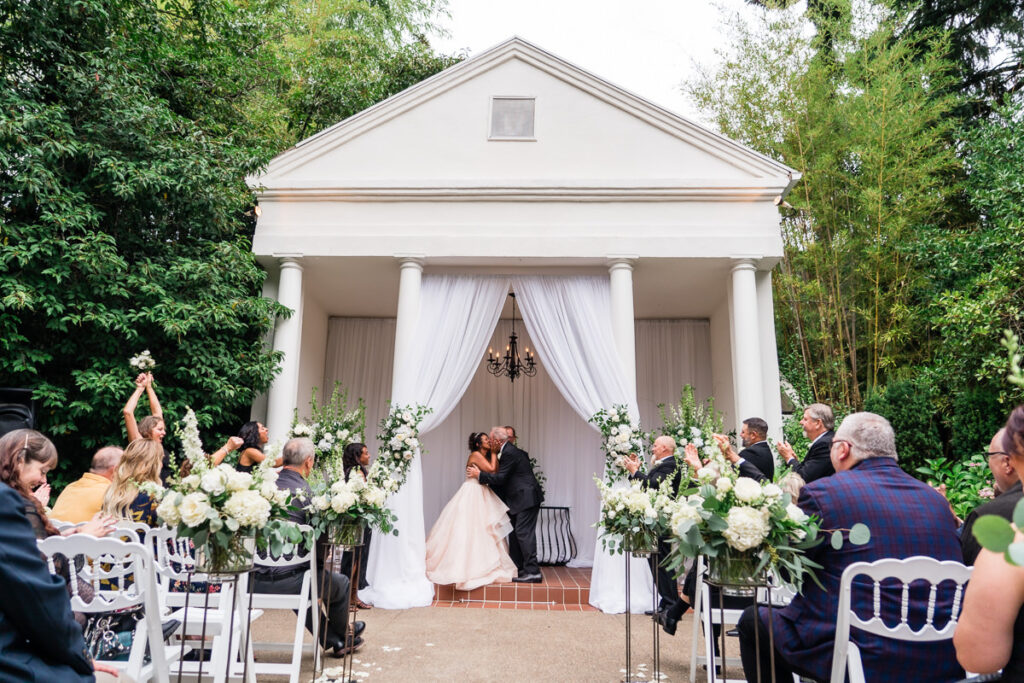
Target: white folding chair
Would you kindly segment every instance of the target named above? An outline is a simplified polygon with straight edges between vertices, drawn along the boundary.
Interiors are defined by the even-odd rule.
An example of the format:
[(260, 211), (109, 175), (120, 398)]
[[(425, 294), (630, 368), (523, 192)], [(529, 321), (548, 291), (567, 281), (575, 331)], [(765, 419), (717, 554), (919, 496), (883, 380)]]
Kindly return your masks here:
[[(298, 594), (288, 595), (252, 592), (252, 607), (261, 611), (269, 609), (294, 610), (297, 614), (295, 629), (291, 646), (292, 658), (289, 663), (255, 662), (255, 673), (260, 674), (289, 675), (289, 683), (296, 683), (299, 679), (304, 642), (306, 614), (312, 611), (313, 644), (309, 650), (315, 651), (318, 635), (319, 624), (317, 600), (316, 544), (308, 552), (298, 551), (278, 558), (258, 554), (255, 560), (256, 567), (288, 569), (302, 572), (302, 584)], [(286, 643), (261, 643), (250, 644), (264, 651), (279, 650), (290, 645)], [(313, 529), (306, 525), (298, 525), (306, 538), (312, 537)]]
[[(714, 656), (714, 625), (720, 625), (723, 629), (736, 624), (742, 613), (742, 609), (730, 609), (720, 610), (716, 604), (712, 604), (709, 586), (703, 580), (706, 569), (704, 556), (697, 556), (696, 563), (697, 580), (693, 610), (693, 630), (691, 644), (690, 682), (695, 681), (697, 667), (703, 664), (707, 666), (707, 679), (709, 683), (742, 683), (741, 679), (728, 679), (719, 677), (715, 666), (722, 665), (721, 656)], [(741, 666), (738, 642), (733, 656), (727, 656), (726, 666)], [(699, 654), (698, 643), (703, 640), (703, 654)]]
[[(168, 682), (168, 662), (177, 657), (178, 648), (165, 645), (161, 628), (161, 611), (156, 597), (154, 568), (151, 556), (141, 544), (126, 542), (110, 538), (98, 538), (82, 534), (67, 537), (53, 536), (39, 541), (38, 546), (45, 556), (51, 573), (56, 573), (54, 558), (62, 555), (65, 559), (71, 594), (71, 609), (78, 612), (94, 614), (142, 606), (143, 617), (136, 625), (128, 662), (111, 661), (105, 662), (122, 670), (139, 683), (152, 679), (164, 683)], [(79, 591), (79, 579), (91, 586), (93, 594), (89, 600)], [(151, 654), (151, 662), (145, 665), (144, 658), (148, 644)]]
[(212, 593), (191, 593), (173, 590), (175, 582), (210, 583), (208, 575), (194, 572), (195, 563), (191, 539), (178, 537), (175, 530), (164, 527), (147, 529), (145, 546), (155, 550), (155, 568), (160, 596), (166, 606), (175, 610), (170, 616), (182, 622), (181, 637), (205, 635), (212, 638), (210, 645), (211, 655), (209, 663), (184, 661), (179, 663), (185, 673), (195, 673), (201, 669), (204, 676), (212, 676), (215, 683), (226, 681), (230, 661), (232, 676), (240, 657), (249, 657), (247, 681), (255, 683), (251, 650), (243, 652), (250, 622), (262, 614), (255, 609), (247, 619), (243, 613), (246, 607), (247, 573), (238, 577), (237, 591), (222, 584), (224, 591)]
[[(841, 578), (831, 682), (843, 683), (848, 671), (850, 683), (865, 683), (865, 677), (859, 649), (850, 639), (850, 625), (881, 637), (918, 642), (935, 642), (952, 639), (958, 620), (964, 587), (971, 575), (973, 568), (954, 561), (939, 561), (922, 555), (903, 559), (884, 559), (873, 562), (860, 562), (851, 564), (845, 569)], [(881, 581), (890, 577), (903, 583), (900, 602), (900, 622), (894, 626), (888, 626), (881, 617)], [(910, 584), (916, 581), (927, 581), (930, 585), (924, 624), (915, 632), (908, 622)], [(872, 618), (864, 620), (851, 609), (853, 579), (860, 575), (871, 577), (873, 583), (872, 604)], [(944, 581), (954, 581), (955, 587), (948, 621), (939, 629), (935, 624), (937, 588)]]
[(63, 533), (64, 531), (78, 527), (84, 524), (84, 522), (76, 523), (68, 522), (51, 518), (50, 521), (55, 528), (60, 532)]
[(117, 533), (126, 531), (134, 533), (137, 538), (136, 542), (140, 542), (145, 538), (151, 527), (147, 524), (142, 522), (137, 522), (129, 520), (117, 520), (115, 527), (115, 531), (110, 535), (117, 535)]

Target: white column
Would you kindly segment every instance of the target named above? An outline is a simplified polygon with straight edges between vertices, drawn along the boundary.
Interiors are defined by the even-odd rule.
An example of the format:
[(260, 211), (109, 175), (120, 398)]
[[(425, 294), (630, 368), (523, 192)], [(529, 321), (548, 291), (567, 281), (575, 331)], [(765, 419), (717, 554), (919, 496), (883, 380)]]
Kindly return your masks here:
[(609, 257), (609, 264), (611, 304), (611, 311), (614, 339), (627, 382), (627, 388), (630, 392), (630, 398), (636, 401), (636, 371), (634, 301), (632, 272), (636, 257)]
[(420, 308), (420, 296), (423, 267), (423, 258), (419, 256), (400, 256), (400, 267), (399, 297), (397, 311), (392, 384), (392, 400), (408, 401), (410, 397), (400, 396), (400, 380), (403, 376), (401, 365), (407, 358), (414, 343)]
[(769, 436), (776, 441), (782, 439), (782, 412), (779, 369), (775, 327), (772, 284), (772, 274), (770, 270), (756, 271), (756, 281), (758, 301), (759, 331), (764, 399), (764, 418), (769, 424)]
[(268, 393), (267, 426), (271, 440), (284, 438), (290, 427), (297, 397), (303, 292), (302, 287), (302, 266), (298, 257), (283, 257), (280, 262), (280, 271), (277, 298), (279, 303), (293, 311), (289, 318), (279, 318), (276, 325), (273, 347), (275, 351), (283, 354), (280, 372), (275, 378)]
[(754, 259), (735, 259), (732, 269), (731, 306), (732, 338), (734, 346), (734, 365), (733, 370), (735, 398), (738, 413), (736, 417), (737, 432), (744, 419), (751, 417), (764, 417), (764, 398), (760, 343), (760, 331), (756, 277), (756, 269)]

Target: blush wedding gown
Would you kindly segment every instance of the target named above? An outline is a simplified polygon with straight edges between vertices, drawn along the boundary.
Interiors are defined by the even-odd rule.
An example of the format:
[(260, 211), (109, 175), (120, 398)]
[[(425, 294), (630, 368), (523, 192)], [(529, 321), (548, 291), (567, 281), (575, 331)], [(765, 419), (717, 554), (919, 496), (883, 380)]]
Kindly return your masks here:
[(455, 584), (456, 590), (469, 590), (496, 582), (507, 582), (517, 575), (517, 570), (509, 555), (506, 538), (512, 528), (507, 512), (508, 508), (490, 488), (479, 483), (477, 479), (471, 478), (465, 481), (444, 508), (426, 540), (426, 575), (431, 582), (441, 585)]

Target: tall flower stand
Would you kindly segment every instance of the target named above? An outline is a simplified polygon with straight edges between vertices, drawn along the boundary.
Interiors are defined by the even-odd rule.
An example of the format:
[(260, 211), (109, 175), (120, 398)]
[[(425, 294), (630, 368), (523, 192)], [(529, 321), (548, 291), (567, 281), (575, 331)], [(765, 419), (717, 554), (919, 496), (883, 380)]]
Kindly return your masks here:
[[(325, 618), (323, 625), (322, 634), (326, 634), (330, 621), (330, 610), (326, 608), (330, 601), (331, 582), (329, 575), (336, 566), (340, 572), (341, 554), (362, 546), (366, 524), (364, 520), (350, 520), (334, 526), (327, 531), (328, 542), (326, 547), (330, 549), (331, 557), (330, 567), (326, 562), (322, 573), (319, 595), (325, 606)], [(357, 620), (358, 606), (354, 605), (349, 608), (342, 647), (346, 647), (355, 640), (354, 625)], [(342, 658), (342, 682), (353, 683), (352, 677), (354, 658), (353, 653), (346, 653)], [(313, 681), (322, 675), (324, 667), (322, 648), (318, 642), (314, 650), (314, 666)], [(358, 585), (360, 565), (353, 560), (349, 574), (349, 591), (353, 585)]]
[[(636, 534), (623, 536), (623, 545), (625, 560), (625, 642), (626, 674), (623, 683), (632, 683), (631, 620), (631, 561), (634, 557), (641, 558), (650, 557), (655, 563), (659, 561), (658, 541), (642, 531)], [(652, 681), (660, 681), (660, 637), (659, 624), (657, 620), (659, 595), (657, 572), (654, 572), (654, 588), (652, 602), (652, 636), (653, 662)]]
[[(730, 680), (726, 675), (726, 652), (727, 630), (725, 626), (725, 597), (751, 597), (758, 611), (754, 613), (759, 619), (759, 607), (757, 598), (762, 589), (767, 596), (766, 604), (769, 616), (769, 641), (767, 645), (769, 649), (771, 669), (767, 674), (761, 671), (760, 654), (762, 645), (760, 641), (760, 629), (755, 626), (756, 682), (769, 681), (775, 683), (775, 660), (773, 631), (771, 627), (773, 616), (773, 603), (769, 591), (771, 586), (768, 575), (764, 572), (755, 573), (756, 563), (751, 552), (726, 554), (717, 558), (709, 558), (708, 572), (703, 579), (705, 583), (718, 589), (718, 601), (720, 632), (720, 645), (719, 656), (721, 663), (721, 679), (719, 679), (713, 659), (708, 662), (708, 683), (715, 683), (720, 680), (726, 683)], [(712, 632), (704, 637), (714, 637)]]
[[(206, 641), (210, 617), (210, 596), (212, 586), (219, 586), (218, 601), (220, 614), (227, 616), (227, 623), (221, 622), (210, 646), (210, 675), (216, 683), (230, 680), (237, 660), (236, 649), (242, 660), (242, 681), (255, 683), (255, 676), (249, 670), (252, 597), (251, 591), (244, 614), (239, 609), (239, 594), (248, 591), (248, 576), (254, 565), (255, 545), (255, 529), (235, 534), (229, 546), (221, 546), (211, 541), (196, 547), (194, 564), (188, 568), (182, 616), (182, 633), (177, 682), (181, 683), (184, 670), (184, 657), (189, 624), (189, 605), (194, 585), (203, 587), (203, 599), (199, 657), (195, 680), (202, 680), (205, 660)], [(234, 639), (236, 620), (240, 631), (238, 643)]]

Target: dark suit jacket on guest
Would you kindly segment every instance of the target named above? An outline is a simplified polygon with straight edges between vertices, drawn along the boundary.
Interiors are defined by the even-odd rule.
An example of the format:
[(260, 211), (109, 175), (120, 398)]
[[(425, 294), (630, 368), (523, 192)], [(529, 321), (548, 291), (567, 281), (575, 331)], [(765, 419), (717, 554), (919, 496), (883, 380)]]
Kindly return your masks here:
[(982, 548), (974, 536), (972, 530), (977, 518), (983, 515), (996, 515), (1012, 521), (1013, 511), (1016, 505), (1024, 496), (1024, 490), (1019, 480), (1014, 486), (991, 501), (978, 507), (969, 514), (963, 526), (960, 539), (964, 564), (973, 565)]
[(672, 491), (673, 495), (677, 494), (679, 489), (682, 473), (682, 469), (677, 467), (675, 456), (668, 456), (660, 461), (649, 470), (646, 474), (639, 470), (628, 478), (632, 481), (641, 481), (644, 488), (656, 489), (660, 487), (666, 478), (672, 476)]
[(806, 484), (831, 475), (835, 472), (831, 459), (830, 453), (834, 432), (830, 430), (824, 433), (810, 446), (806, 455), (802, 462), (796, 462), (790, 470), (801, 476)]
[(514, 515), (532, 507), (539, 507), (543, 500), (543, 494), (531, 466), (528, 453), (507, 442), (503, 446), (500, 452), (498, 470), (493, 474), (480, 471), (479, 482), (489, 486), (509, 508), (508, 514)]
[[(841, 575), (846, 567), (855, 562), (926, 555), (941, 561), (962, 559), (955, 521), (945, 498), (928, 485), (904, 473), (895, 460), (888, 458), (866, 459), (849, 470), (816, 481), (802, 488), (798, 504), (807, 514), (820, 516), (822, 530), (848, 529), (858, 522), (868, 525), (872, 536), (866, 545), (845, 544), (837, 552), (827, 541), (808, 551), (808, 557), (824, 566), (816, 573), (825, 590), (809, 579), (804, 581), (802, 590), (785, 609), (773, 611), (774, 640), (777, 649), (791, 665), (821, 680), (829, 680), (833, 652)], [(860, 649), (867, 680), (874, 682), (900, 681), (955, 681), (963, 676), (951, 641), (926, 643), (890, 640), (851, 628), (851, 637)], [(851, 605), (860, 616), (872, 614), (872, 582), (863, 576), (854, 584)], [(898, 624), (901, 589), (883, 584), (882, 617), (886, 624)], [(910, 623), (914, 628), (915, 615), (922, 624), (929, 591), (914, 589), (910, 590)], [(942, 587), (936, 596), (937, 608), (948, 615), (954, 591)], [(761, 618), (767, 620), (767, 610), (761, 609)]]
[[(766, 441), (762, 441), (751, 445), (740, 452), (739, 456), (758, 469), (766, 480), (772, 480), (774, 476), (774, 460), (771, 449)], [(741, 466), (741, 475), (743, 469)]]
[(35, 534), (25, 514), (25, 503), (23, 497), (5, 484), (0, 483), (0, 683), (23, 683), (27, 681), (46, 681), (50, 683), (73, 683), (94, 681), (93, 668), (84, 643), (81, 629), (72, 616), (66, 583), (63, 579), (50, 574), (37, 549)]

